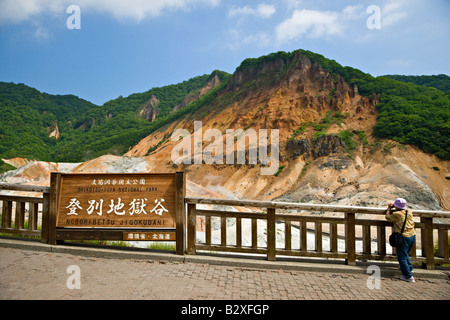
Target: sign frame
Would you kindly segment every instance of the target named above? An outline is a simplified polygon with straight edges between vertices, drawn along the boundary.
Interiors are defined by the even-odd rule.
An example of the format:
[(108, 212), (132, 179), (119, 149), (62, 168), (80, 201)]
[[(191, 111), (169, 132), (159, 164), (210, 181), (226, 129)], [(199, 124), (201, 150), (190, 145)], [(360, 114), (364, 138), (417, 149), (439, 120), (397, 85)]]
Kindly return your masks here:
[[(176, 241), (176, 253), (182, 255), (186, 250), (185, 237), (186, 213), (184, 200), (186, 195), (186, 176), (184, 172), (168, 173), (68, 173), (52, 172), (50, 182), (49, 225), (48, 243), (55, 245), (66, 240), (110, 240), (114, 241), (127, 240), (130, 233), (139, 233), (144, 234), (149, 233), (175, 233), (175, 240), (173, 240), (173, 235), (169, 236), (171, 240), (156, 239), (158, 240), (151, 240), (145, 237), (146, 241)], [(168, 196), (171, 200), (168, 204), (175, 213), (166, 218), (170, 223), (166, 226), (159, 225), (150, 227), (141, 223), (134, 225), (125, 224), (105, 225), (91, 224), (85, 222), (95, 218), (95, 213), (83, 220), (86, 224), (84, 225), (69, 226), (62, 220), (68, 216), (61, 217), (63, 210), (67, 210), (67, 189), (70, 195), (74, 190), (73, 186), (63, 183), (64, 179), (68, 181), (79, 179), (84, 181), (88, 179), (94, 180), (100, 177), (103, 178), (110, 175), (111, 179), (118, 178), (131, 178), (142, 177), (143, 180), (169, 181), (172, 185), (174, 182), (174, 188), (170, 187), (170, 191)], [(139, 216), (135, 215), (136, 219), (144, 218), (144, 213)], [(83, 193), (83, 186), (78, 186)], [(145, 194), (145, 190), (141, 191), (141, 195)], [(145, 214), (146, 219), (151, 215)], [(64, 204), (60, 201), (64, 198)], [(102, 213), (105, 217), (106, 212)]]

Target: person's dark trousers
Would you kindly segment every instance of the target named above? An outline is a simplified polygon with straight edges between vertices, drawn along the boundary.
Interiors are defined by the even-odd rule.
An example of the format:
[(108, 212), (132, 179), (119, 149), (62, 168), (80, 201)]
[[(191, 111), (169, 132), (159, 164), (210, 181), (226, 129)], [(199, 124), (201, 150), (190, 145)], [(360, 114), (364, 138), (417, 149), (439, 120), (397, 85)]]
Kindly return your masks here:
[(412, 277), (412, 272), (413, 268), (412, 265), (409, 255), (409, 253), (415, 242), (416, 237), (415, 235), (411, 237), (403, 237), (403, 244), (402, 246), (397, 248), (397, 255), (400, 268), (404, 277), (408, 279)]

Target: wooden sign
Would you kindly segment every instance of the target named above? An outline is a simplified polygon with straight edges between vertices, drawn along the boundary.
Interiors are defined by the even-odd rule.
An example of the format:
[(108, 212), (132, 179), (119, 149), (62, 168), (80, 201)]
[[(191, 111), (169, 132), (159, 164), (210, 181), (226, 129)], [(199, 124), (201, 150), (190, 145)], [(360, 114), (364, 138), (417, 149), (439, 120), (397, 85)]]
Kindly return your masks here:
[(176, 227), (176, 183), (175, 174), (90, 174), (60, 174), (56, 227), (61, 228), (115, 228), (164, 229)]

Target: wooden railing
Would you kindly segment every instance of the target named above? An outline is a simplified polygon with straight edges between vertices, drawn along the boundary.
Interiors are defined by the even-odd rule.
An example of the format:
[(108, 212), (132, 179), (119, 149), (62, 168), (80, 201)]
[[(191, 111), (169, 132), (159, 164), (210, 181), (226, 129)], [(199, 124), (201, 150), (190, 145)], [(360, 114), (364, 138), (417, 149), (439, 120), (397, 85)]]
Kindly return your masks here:
[(0, 190), (15, 191), (19, 191), (38, 195), (37, 197), (0, 194), (0, 199), (2, 205), (0, 233), (19, 234), (19, 235), (40, 237), (43, 242), (47, 242), (48, 219), (49, 197), (50, 188), (48, 187), (21, 185), (14, 185), (0, 184)]
[[(349, 206), (341, 206), (241, 200), (208, 199), (189, 197), (185, 199), (187, 206), (187, 254), (194, 254), (199, 250), (259, 254), (267, 255), (267, 259), (272, 261), (276, 260), (276, 256), (292, 256), (343, 259), (350, 265), (356, 264), (356, 260), (396, 260), (396, 251), (386, 242), (392, 230), (392, 224), (384, 219), (385, 209)], [(414, 217), (421, 220), (415, 223), (417, 238), (416, 244), (410, 253), (413, 261), (421, 263), (427, 269), (433, 269), (436, 264), (450, 264), (449, 257), (448, 232), (450, 224), (433, 223), (433, 219), (439, 218), (450, 219), (450, 212), (442, 211), (413, 210)], [(232, 212), (228, 211), (199, 209), (196, 205), (209, 205), (253, 208), (257, 210), (263, 208), (266, 212)], [(212, 220), (215, 216), (220, 220), (220, 243), (212, 243)], [(243, 220), (250, 220), (251, 243), (243, 245)], [(204, 217), (205, 233), (204, 241), (197, 241), (197, 217)], [(229, 230), (226, 222), (234, 218), (235, 230), (235, 240), (232, 244), (226, 235)], [(308, 214), (276, 213), (276, 210), (319, 212), (319, 214)], [(282, 248), (276, 245), (277, 229), (284, 240)], [(294, 246), (293, 239), (293, 231), (299, 233), (299, 241)], [(434, 245), (435, 233), (437, 237), (438, 253), (434, 254)], [(259, 220), (263, 220), (263, 232), (257, 230)], [(258, 239), (266, 229), (263, 245)], [(345, 246), (344, 250), (339, 250), (338, 241), (343, 242)], [(313, 243), (308, 243), (308, 233), (314, 238)], [(419, 246), (421, 254), (416, 255)], [(325, 213), (334, 213), (332, 217)], [(363, 215), (373, 219), (362, 218)], [(328, 238), (329, 244), (323, 241)], [(340, 213), (341, 217), (337, 217), (336, 213)]]
[[(347, 264), (354, 265), (357, 260), (396, 260), (396, 251), (387, 244), (387, 239), (392, 229), (392, 224), (384, 219), (385, 208), (288, 203), (280, 202), (185, 197), (187, 208), (187, 254), (195, 254), (197, 250), (216, 251), (266, 255), (268, 260), (275, 261), (277, 256), (294, 256), (339, 259), (345, 259)], [(42, 194), (36, 197), (0, 194), (2, 205), (0, 233), (6, 233), (40, 237), (42, 242), (50, 243), (50, 226), (51, 222), (49, 210), (50, 194), (50, 187), (0, 184), (0, 190), (17, 191)], [(417, 241), (410, 254), (414, 262), (422, 263), (427, 269), (433, 269), (435, 265), (450, 264), (449, 255), (448, 231), (450, 224), (438, 223), (434, 219), (450, 219), (450, 212), (446, 211), (414, 210)], [(248, 211), (229, 211), (200, 209), (196, 205), (206, 205), (242, 207)], [(220, 219), (220, 241), (215, 243), (212, 236), (213, 219)], [(197, 217), (203, 217), (205, 225), (204, 240), (198, 241)], [(230, 241), (228, 235), (232, 228), (227, 228), (227, 222), (234, 219), (234, 241)], [(185, 241), (184, 237), (177, 237), (177, 245), (184, 248)], [(277, 231), (284, 245), (277, 247)], [(246, 221), (249, 225), (249, 234), (242, 229)], [(298, 235), (298, 240), (294, 241), (294, 233)], [(435, 238), (437, 249), (435, 253)], [(41, 220), (41, 229), (38, 228)], [(298, 214), (289, 213), (294, 211)]]

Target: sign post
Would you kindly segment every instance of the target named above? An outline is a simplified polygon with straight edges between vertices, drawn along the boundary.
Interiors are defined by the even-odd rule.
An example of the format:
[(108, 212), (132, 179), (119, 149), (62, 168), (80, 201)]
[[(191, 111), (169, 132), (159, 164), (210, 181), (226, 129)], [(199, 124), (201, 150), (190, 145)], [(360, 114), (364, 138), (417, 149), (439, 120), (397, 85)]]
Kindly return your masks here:
[(51, 182), (49, 222), (50, 228), (48, 238), (50, 244), (56, 244), (58, 240), (103, 240), (148, 241), (176, 241), (177, 254), (184, 254), (185, 244), (185, 210), (184, 206), (185, 190), (185, 176), (184, 172), (159, 174), (149, 173), (51, 173)]

